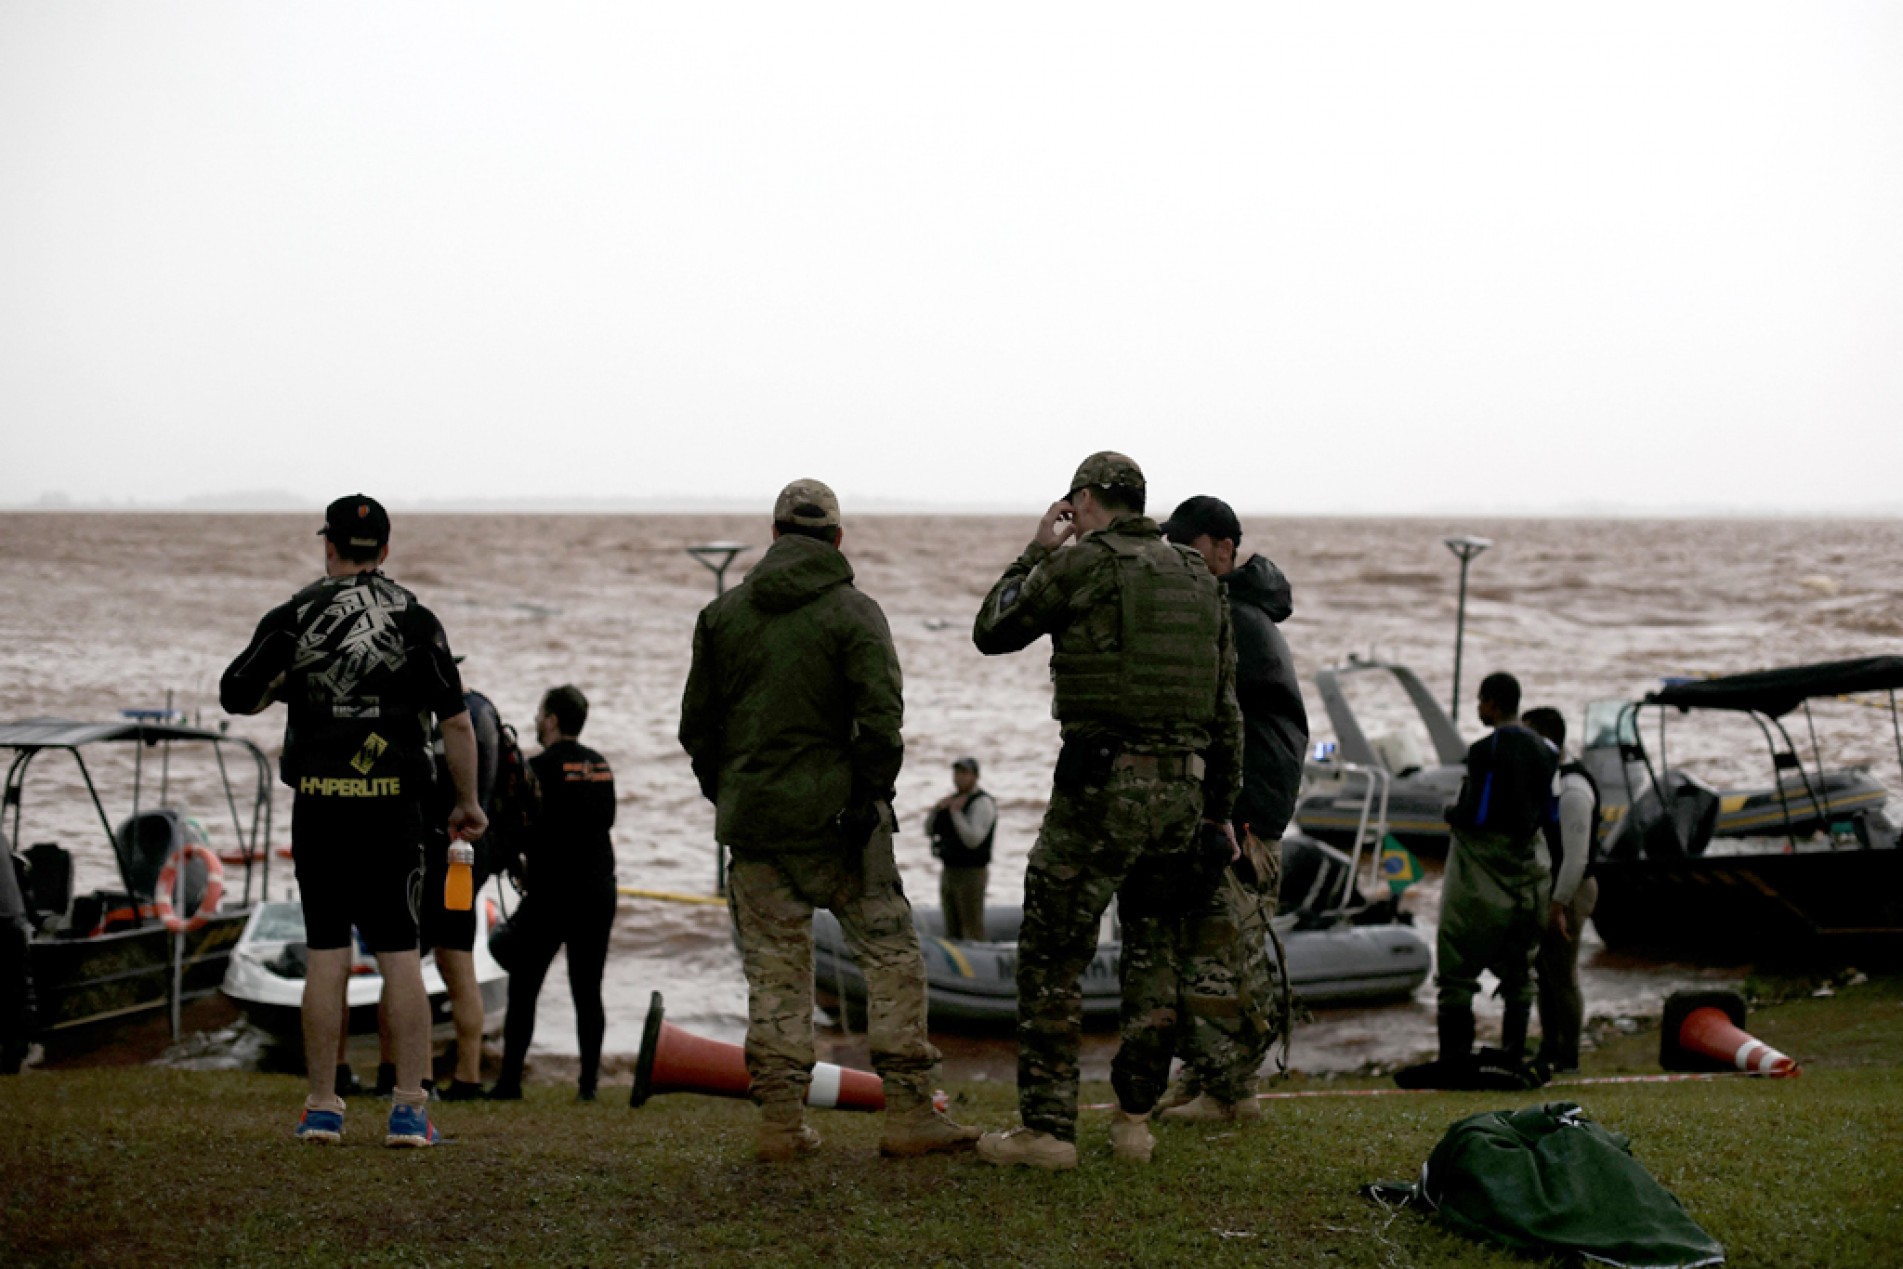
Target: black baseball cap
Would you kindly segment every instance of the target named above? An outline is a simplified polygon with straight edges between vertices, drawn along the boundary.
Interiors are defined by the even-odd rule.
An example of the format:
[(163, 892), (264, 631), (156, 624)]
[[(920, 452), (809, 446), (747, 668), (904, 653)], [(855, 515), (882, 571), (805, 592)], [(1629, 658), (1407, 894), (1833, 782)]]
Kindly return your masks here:
[(1161, 529), (1170, 542), (1186, 545), (1205, 534), (1215, 541), (1228, 540), (1239, 544), (1242, 537), (1241, 527), (1235, 512), (1226, 502), (1214, 496), (1200, 495), (1189, 498), (1178, 505)]
[(360, 548), (380, 548), (388, 544), (390, 533), (390, 522), (387, 511), (374, 499), (360, 493), (334, 500), (326, 509), (325, 525), (317, 535), (327, 537), (336, 545)]

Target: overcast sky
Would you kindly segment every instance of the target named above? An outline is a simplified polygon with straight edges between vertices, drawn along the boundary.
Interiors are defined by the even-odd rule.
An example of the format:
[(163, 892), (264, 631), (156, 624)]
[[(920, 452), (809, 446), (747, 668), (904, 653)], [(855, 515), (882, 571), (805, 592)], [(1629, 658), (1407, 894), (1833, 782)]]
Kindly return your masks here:
[(361, 487), (396, 505), (448, 499), (764, 501), (795, 475), (829, 480), (845, 499), (1042, 509), (1088, 451), (1119, 447), (1144, 464), (1157, 498), (1216, 491), (1246, 510), (1321, 514), (1565, 509), (1811, 511), (1903, 504), (1903, 5), (1892, 3), (1379, 4), (827, 3), (197, 3), (0, 0), (0, 505), (285, 491), (314, 503)]

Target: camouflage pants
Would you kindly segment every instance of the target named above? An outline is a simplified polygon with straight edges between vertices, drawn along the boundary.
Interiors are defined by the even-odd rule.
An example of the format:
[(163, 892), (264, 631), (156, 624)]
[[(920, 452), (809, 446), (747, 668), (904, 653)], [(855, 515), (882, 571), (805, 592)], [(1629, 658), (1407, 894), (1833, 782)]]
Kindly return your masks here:
[(1456, 832), (1450, 849), (1443, 882), (1436, 955), (1438, 1003), (1443, 1008), (1468, 1008), (1479, 991), (1480, 972), (1491, 971), (1500, 979), (1499, 997), (1510, 1005), (1531, 1006), (1535, 997), (1534, 967), (1545, 925), (1551, 883), (1544, 840), (1515, 843), (1497, 834)]
[(1253, 1079), (1282, 1029), (1278, 980), (1267, 951), (1268, 923), (1273, 901), (1244, 886), (1231, 872), (1225, 872), (1222, 885), (1186, 924), (1182, 1004), (1188, 1020), (1176, 1050), (1183, 1061), (1185, 1088), (1230, 1104), (1253, 1095)]
[(791, 854), (769, 859), (733, 859), (727, 888), (749, 986), (749, 1024), (744, 1051), (754, 1100), (762, 1105), (804, 1100), (815, 1059), (812, 1022), (814, 985), (812, 916), (815, 908), (827, 908), (838, 918), (849, 951), (867, 979), (868, 1031), (873, 1066), (883, 1078), (888, 1101), (929, 1097), (932, 1072), (941, 1055), (927, 1040), (924, 968), (911, 910), (895, 868), (890, 830), (875, 831), (860, 857), (828, 854)]
[[(1026, 1127), (1074, 1141), (1082, 1019), (1080, 976), (1095, 954), (1101, 918), (1112, 898), (1122, 892), (1121, 1042), (1111, 1073), (1121, 1106), (1133, 1112), (1147, 1112), (1162, 1093), (1178, 1030), (1182, 915), (1140, 915), (1163, 883), (1194, 871), (1202, 803), (1201, 785), (1190, 779), (1152, 779), (1120, 768), (1100, 790), (1055, 788), (1027, 867), (1017, 975), (1019, 1112)], [(1123, 889), (1134, 873), (1135, 888)]]

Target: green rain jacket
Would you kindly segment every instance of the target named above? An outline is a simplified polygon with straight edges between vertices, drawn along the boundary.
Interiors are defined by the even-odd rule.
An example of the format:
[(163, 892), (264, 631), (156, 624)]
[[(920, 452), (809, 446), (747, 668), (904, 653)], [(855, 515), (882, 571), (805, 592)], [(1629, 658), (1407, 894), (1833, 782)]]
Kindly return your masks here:
[(740, 585), (706, 606), (698, 617), (679, 733), (704, 795), (716, 805), (716, 838), (743, 858), (841, 849), (844, 838), (839, 819), (891, 798), (903, 755), (901, 672), (888, 625), (879, 605), (853, 587), (853, 568), (833, 545), (789, 534), (778, 539)]

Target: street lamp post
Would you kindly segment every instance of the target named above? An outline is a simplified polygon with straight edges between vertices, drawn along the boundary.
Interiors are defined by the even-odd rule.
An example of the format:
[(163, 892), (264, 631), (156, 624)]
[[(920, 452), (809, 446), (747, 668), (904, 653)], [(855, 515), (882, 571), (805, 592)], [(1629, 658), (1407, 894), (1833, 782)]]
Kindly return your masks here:
[(1460, 560), (1460, 575), (1452, 696), (1450, 719), (1457, 721), (1460, 696), (1460, 682), (1464, 628), (1464, 616), (1468, 570), (1471, 560), (1490, 546), (1492, 540), (1471, 536), (1452, 536), (1443, 539), (1444, 543)]
[(688, 546), (687, 552), (715, 573), (717, 597), (724, 593), (724, 573), (738, 555), (752, 548), (746, 544), (722, 541)]

